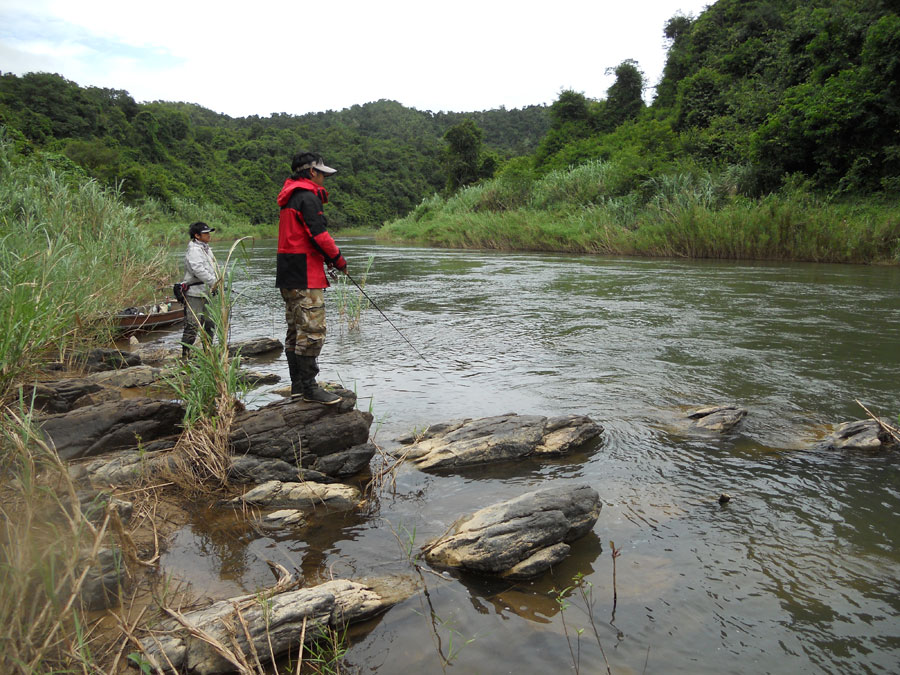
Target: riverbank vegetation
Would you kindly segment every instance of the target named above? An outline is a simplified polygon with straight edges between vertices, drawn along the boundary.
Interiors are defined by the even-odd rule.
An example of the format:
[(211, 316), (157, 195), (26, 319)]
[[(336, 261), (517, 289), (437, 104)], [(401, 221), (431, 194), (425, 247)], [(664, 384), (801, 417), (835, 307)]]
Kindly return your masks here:
[(424, 242), (435, 246), (703, 258), (787, 260), (829, 262), (900, 262), (900, 204), (883, 199), (830, 201), (800, 189), (786, 188), (758, 199), (735, 195), (734, 174), (666, 175), (646, 181), (647, 196), (635, 192), (613, 197), (605, 190), (622, 170), (615, 162), (587, 162), (571, 170), (558, 170), (528, 184), (502, 177), (475, 185), (447, 198), (437, 195), (425, 201), (408, 216), (384, 227), (377, 236), (388, 239)]
[[(900, 127), (900, 18), (890, 4), (875, 0), (859, 3), (719, 0), (697, 18), (675, 15), (663, 30), (670, 46), (663, 77), (650, 107), (641, 98), (647, 84), (637, 62), (624, 61), (613, 70), (616, 78), (603, 101), (566, 89), (550, 108), (550, 128), (533, 153), (503, 162), (493, 178), (480, 177), (476, 132), (470, 133), (468, 174), (474, 180), (457, 181), (458, 193), (427, 198), (411, 213), (382, 229), (378, 236), (441, 245), (616, 253), (643, 255), (860, 262), (900, 261), (900, 209), (896, 195), (900, 184), (900, 152), (895, 130)], [(452, 143), (448, 147), (457, 168), (462, 156)]]

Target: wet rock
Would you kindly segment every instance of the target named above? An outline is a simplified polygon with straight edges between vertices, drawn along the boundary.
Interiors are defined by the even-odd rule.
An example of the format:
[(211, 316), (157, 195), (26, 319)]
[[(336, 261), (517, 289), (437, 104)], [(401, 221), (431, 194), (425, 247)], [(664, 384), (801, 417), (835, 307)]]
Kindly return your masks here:
[(41, 382), (25, 385), (20, 389), (24, 400), (29, 403), (33, 400), (35, 409), (50, 414), (55, 414), (67, 412), (77, 408), (92, 405), (111, 400), (117, 400), (121, 398), (121, 394), (113, 389), (108, 389), (98, 382), (85, 378), (68, 378), (55, 381)]
[(361, 499), (361, 492), (354, 487), (338, 483), (330, 484), (307, 482), (285, 482), (273, 480), (256, 486), (242, 496), (229, 501), (230, 505), (239, 506), (246, 505), (277, 509), (294, 509), (307, 513), (321, 510), (332, 511), (343, 511), (355, 508)]
[(241, 370), (239, 373), (239, 378), (249, 386), (254, 387), (260, 386), (266, 384), (271, 384), (278, 383), (281, 379), (280, 375), (273, 373), (265, 373), (248, 370)]
[(511, 413), (494, 417), (450, 423), (444, 429), (431, 427), (421, 440), (396, 453), (422, 469), (443, 469), (536, 456), (562, 455), (600, 435), (604, 429), (586, 416), (573, 415), (551, 418)]
[(105, 371), (92, 374), (86, 378), (93, 382), (112, 387), (128, 388), (145, 387), (157, 381), (162, 375), (162, 369), (144, 365), (140, 365), (117, 370)]
[(719, 406), (712, 406), (696, 409), (687, 414), (688, 418), (694, 420), (694, 426), (706, 430), (721, 433), (728, 432), (740, 423), (747, 414), (747, 410), (734, 406), (723, 405)]
[(240, 342), (229, 344), (229, 353), (232, 357), (240, 351), (241, 356), (254, 356), (276, 352), (281, 352), (283, 349), (283, 345), (280, 341), (270, 338), (257, 338)]
[(898, 442), (891, 434), (889, 429), (896, 428), (889, 419), (882, 418), (880, 422), (872, 419), (848, 422), (839, 425), (833, 433), (821, 444), (827, 449), (841, 450), (845, 449), (858, 450), (878, 450), (898, 447)]
[(229, 441), (235, 454), (247, 454), (280, 459), (288, 463), (315, 470), (317, 459), (343, 452), (367, 442), (372, 416), (355, 409), (356, 397), (354, 393), (344, 389), (336, 391), (343, 399), (339, 404), (328, 406), (296, 400), (279, 401), (253, 411), (245, 411), (236, 415)]
[(97, 372), (137, 366), (141, 364), (141, 359), (138, 354), (129, 352), (122, 352), (116, 349), (106, 349), (98, 348), (76, 357), (73, 362), (76, 367), (88, 372)]
[(271, 594), (264, 592), (219, 601), (204, 609), (189, 612), (176, 619), (164, 621), (153, 636), (142, 639), (143, 650), (154, 667), (169, 673), (171, 667), (200, 675), (234, 672), (235, 666), (224, 658), (202, 635), (241, 653), (252, 664), (255, 652), (264, 660), (273, 651), (276, 657), (298, 650), (301, 634), (309, 644), (321, 637), (327, 628), (342, 629), (345, 625), (368, 619), (409, 597), (416, 591), (416, 583), (409, 578), (387, 577), (361, 583), (345, 580), (334, 580), (314, 587)]
[(79, 595), (84, 608), (89, 611), (101, 610), (119, 605), (119, 593), (125, 582), (125, 569), (121, 554), (118, 549), (102, 549), (98, 553), (95, 561), (90, 566), (82, 584)]
[(65, 460), (93, 456), (119, 449), (136, 447), (139, 442), (154, 440), (177, 433), (185, 411), (179, 403), (143, 398), (117, 400), (46, 417), (39, 423), (46, 438), (56, 449), (60, 457)]
[(299, 468), (296, 464), (292, 464), (276, 458), (265, 458), (252, 455), (243, 455), (232, 458), (228, 476), (231, 481), (237, 484), (258, 484), (272, 481), (293, 482), (310, 481), (322, 483), (330, 483), (336, 480), (321, 472)]
[(560, 561), (569, 553), (570, 543), (590, 532), (600, 514), (601, 506), (598, 493), (587, 485), (564, 486), (535, 491), (480, 510), (455, 522), (444, 535), (428, 543), (422, 549), (428, 562), (436, 566), (454, 568), (512, 579), (526, 579), (539, 575)]

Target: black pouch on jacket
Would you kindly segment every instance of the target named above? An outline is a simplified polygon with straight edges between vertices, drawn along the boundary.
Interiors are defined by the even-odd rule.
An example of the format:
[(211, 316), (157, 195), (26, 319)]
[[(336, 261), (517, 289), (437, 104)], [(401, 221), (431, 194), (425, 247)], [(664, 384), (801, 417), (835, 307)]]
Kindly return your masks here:
[(178, 303), (185, 304), (184, 292), (187, 288), (187, 284), (181, 282), (174, 284), (173, 289), (173, 295)]

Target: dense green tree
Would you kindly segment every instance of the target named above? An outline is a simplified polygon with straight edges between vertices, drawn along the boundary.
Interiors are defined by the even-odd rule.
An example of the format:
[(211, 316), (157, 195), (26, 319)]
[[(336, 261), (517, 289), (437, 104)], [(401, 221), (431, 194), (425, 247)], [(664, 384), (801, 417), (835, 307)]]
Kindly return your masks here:
[(616, 78), (613, 84), (608, 88), (605, 108), (603, 118), (598, 127), (604, 131), (611, 131), (627, 120), (635, 119), (644, 108), (643, 93), (645, 86), (644, 74), (634, 60), (628, 59), (608, 71), (615, 74)]
[(443, 137), (446, 143), (446, 168), (447, 176), (446, 189), (450, 193), (475, 182), (481, 177), (482, 144), (483, 131), (470, 119), (466, 119), (448, 130)]

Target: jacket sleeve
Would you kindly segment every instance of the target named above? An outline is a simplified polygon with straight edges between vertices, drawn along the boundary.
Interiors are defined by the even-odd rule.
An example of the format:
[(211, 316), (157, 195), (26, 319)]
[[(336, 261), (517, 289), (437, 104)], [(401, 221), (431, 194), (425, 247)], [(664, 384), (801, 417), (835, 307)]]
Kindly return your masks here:
[(206, 253), (201, 246), (190, 245), (186, 257), (186, 264), (192, 274), (198, 279), (202, 281), (208, 286), (212, 288), (218, 279), (218, 275), (214, 265), (214, 258)]
[(309, 231), (312, 239), (316, 246), (322, 253), (327, 262), (340, 270), (345, 269), (347, 264), (333, 238), (327, 230), (327, 221), (323, 213), (322, 204), (318, 197), (310, 193), (305, 193), (309, 196), (303, 200), (301, 206), (301, 213)]

